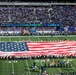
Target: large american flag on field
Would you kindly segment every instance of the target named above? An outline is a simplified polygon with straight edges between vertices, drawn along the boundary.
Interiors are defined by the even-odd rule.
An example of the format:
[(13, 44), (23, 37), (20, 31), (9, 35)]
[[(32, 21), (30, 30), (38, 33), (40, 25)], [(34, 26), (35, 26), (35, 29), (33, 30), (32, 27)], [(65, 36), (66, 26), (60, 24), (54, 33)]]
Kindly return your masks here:
[(61, 41), (59, 42), (55, 41), (53, 42), (29, 42), (27, 43), (30, 51), (31, 56), (32, 55), (61, 55), (64, 54), (62, 55), (76, 54), (76, 41)]
[(68, 55), (72, 54), (76, 55), (76, 41), (53, 41), (49, 42), (27, 42), (27, 43), (29, 50), (30, 51), (20, 52), (0, 52), (0, 56), (32, 56), (45, 55)]

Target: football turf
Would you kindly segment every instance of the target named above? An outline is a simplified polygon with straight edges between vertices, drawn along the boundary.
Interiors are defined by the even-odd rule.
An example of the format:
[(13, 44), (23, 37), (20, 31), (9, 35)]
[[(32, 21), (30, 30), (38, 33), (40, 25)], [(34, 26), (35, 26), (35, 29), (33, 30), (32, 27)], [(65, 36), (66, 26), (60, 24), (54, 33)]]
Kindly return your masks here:
[(70, 40), (75, 40), (76, 42), (76, 35), (70, 35), (66, 36), (52, 36), (54, 37), (48, 36), (0, 36), (0, 41), (42, 41), (40, 40), (44, 41), (48, 41), (61, 40), (69, 39)]
[[(58, 58), (60, 59), (56, 58), (58, 59), (50, 59), (50, 61), (46, 62), (46, 59), (30, 59), (18, 60), (20, 59), (16, 60), (7, 60), (9, 59), (5, 60), (0, 60), (0, 75), (11, 75), (12, 73), (12, 71), (14, 71), (14, 75), (22, 75), (22, 74), (26, 75), (26, 73), (27, 71), (29, 75), (35, 75), (39, 74), (39, 67), (46, 65), (45, 64), (45, 62), (47, 66), (49, 62), (51, 64), (53, 60), (55, 60), (60, 61), (58, 60), (62, 61), (65, 59)], [(51, 67), (53, 68), (49, 67), (51, 68), (46, 67), (46, 69), (47, 73), (51, 75), (52, 74), (59, 74), (60, 72), (69, 73), (76, 73), (76, 62), (75, 64), (76, 60), (74, 57), (72, 60), (71, 58), (71, 64), (73, 65), (73, 69), (70, 67)], [(36, 63), (37, 68), (36, 68), (34, 72), (32, 68), (34, 60)]]
[[(5, 60), (0, 59), (0, 75), (11, 75), (12, 71), (14, 71), (15, 75), (22, 75), (22, 74), (26, 75), (27, 70), (29, 74), (30, 75), (37, 75), (39, 72), (39, 67), (44, 65), (45, 63), (47, 64), (48, 64), (48, 61), (47, 63), (45, 61), (47, 59), (31, 59), (17, 60), (7, 60), (9, 59)], [(44, 36), (1, 36), (0, 39), (0, 41), (35, 41), (33, 42), (38, 41), (42, 41), (40, 40), (45, 41), (49, 41), (52, 40), (50, 41), (59, 40), (63, 40), (67, 39), (72, 40), (76, 40), (76, 36), (53, 36), (55, 37), (47, 36), (48, 37)], [(73, 65), (73, 69), (64, 67), (62, 68), (58, 67), (60, 68), (47, 68), (49, 67), (46, 68), (47, 72), (47, 73), (51, 75), (53, 73), (54, 74), (62, 72), (66, 72), (64, 73), (68, 72), (68, 73), (72, 72), (72, 73), (76, 72), (76, 58), (72, 58), (74, 59), (70, 59), (72, 60), (71, 63)], [(37, 68), (36, 67), (35, 72), (33, 72), (31, 67), (32, 67), (34, 60), (36, 62)], [(58, 58), (56, 59), (50, 58), (50, 62), (49, 60), (50, 63), (55, 60), (57, 60), (60, 61), (58, 60), (62, 61), (65, 59)]]

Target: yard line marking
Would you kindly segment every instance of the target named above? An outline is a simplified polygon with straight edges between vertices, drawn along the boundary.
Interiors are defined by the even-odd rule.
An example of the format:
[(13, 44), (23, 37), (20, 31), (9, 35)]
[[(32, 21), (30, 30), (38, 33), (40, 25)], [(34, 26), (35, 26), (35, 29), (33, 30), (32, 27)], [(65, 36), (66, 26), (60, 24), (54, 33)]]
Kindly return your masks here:
[(14, 64), (12, 59), (12, 71), (14, 74)]
[(26, 59), (27, 68), (28, 66), (29, 75), (31, 75), (29, 67), (27, 60)]
[(29, 41), (31, 41), (30, 37), (28, 36)]
[(39, 39), (40, 42), (42, 40), (38, 37), (36, 37)]
[(0, 36), (0, 40), (1, 42), (1, 38)]
[(10, 43), (12, 41), (10, 37), (9, 39)]
[(39, 59), (41, 66), (43, 66), (43, 64), (42, 63)]
[[(76, 68), (74, 67), (73, 67), (75, 71), (76, 71)], [(76, 64), (74, 62), (75, 66), (76, 66)]]
[[(7, 75), (9, 75), (8, 72), (8, 63), (7, 64)], [(7, 58), (7, 63), (8, 61), (8, 60)]]
[(19, 41), (21, 41), (21, 38), (19, 36)]
[(47, 37), (47, 38), (49, 41), (51, 40)]

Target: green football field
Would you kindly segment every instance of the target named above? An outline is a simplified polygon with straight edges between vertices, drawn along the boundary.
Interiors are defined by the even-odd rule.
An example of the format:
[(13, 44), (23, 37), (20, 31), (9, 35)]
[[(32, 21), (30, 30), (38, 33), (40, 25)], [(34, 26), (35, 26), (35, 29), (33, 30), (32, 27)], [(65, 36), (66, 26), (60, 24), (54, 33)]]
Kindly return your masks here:
[(52, 36), (54, 37), (48, 36), (0, 36), (0, 41), (40, 41), (40, 40), (44, 41), (48, 41), (61, 40), (69, 39), (70, 40), (76, 40), (76, 35), (70, 35), (66, 36), (62, 35), (64, 36)]
[[(36, 75), (40, 73), (39, 71), (39, 67), (46, 65), (44, 64), (46, 63), (47, 66), (49, 62), (50, 63), (54, 60), (58, 60), (59, 61), (60, 60), (61, 61), (65, 60), (60, 58), (58, 59), (50, 59), (50, 61), (48, 62), (46, 62), (45, 63), (45, 59), (31, 59), (17, 60), (12, 61), (14, 60), (7, 60), (9, 59), (5, 60), (0, 60), (0, 75), (11, 75), (12, 71), (14, 71), (14, 75), (24, 75), (22, 74), (26, 75), (26, 72), (28, 72), (28, 75)], [(47, 73), (51, 75), (52, 74), (57, 74), (61, 72), (67, 73), (65, 72), (72, 73), (76, 73), (76, 59), (74, 58), (72, 59), (71, 60), (71, 64), (73, 65), (73, 69), (70, 67), (61, 67), (63, 68), (59, 67), (55, 67), (57, 68), (52, 67), (51, 69), (51, 67), (49, 68), (47, 67), (46, 69)], [(34, 60), (36, 63), (36, 65), (37, 67), (33, 73), (33, 69), (31, 68), (33, 64)]]
[[(14, 75), (26, 75), (26, 72), (28, 72), (28, 75), (38, 75), (39, 73), (39, 67), (44, 66), (45, 62), (47, 66), (49, 62), (50, 63), (51, 63), (55, 60), (60, 61), (58, 60), (62, 61), (65, 59), (59, 58), (54, 58), (56, 59), (52, 58), (48, 59), (51, 61), (47, 62), (45, 60), (47, 59), (29, 59), (19, 60), (21, 59), (15, 60), (11, 60), (5, 59), (7, 60), (0, 59), (0, 75), (13, 75), (11, 74), (13, 70), (14, 71)], [(47, 36), (1, 36), (0, 39), (0, 41), (41, 41), (39, 40), (48, 41), (52, 40), (50, 41), (57, 40), (63, 40), (67, 39), (72, 40), (76, 40), (76, 36), (53, 36), (55, 37)], [(76, 71), (76, 58), (67, 58), (67, 60), (72, 60), (70, 62), (73, 66), (73, 70), (72, 67), (61, 67), (63, 68), (59, 67), (55, 67), (57, 68), (51, 67), (53, 68), (49, 67), (51, 68), (46, 67), (46, 70), (49, 75), (56, 74), (60, 73), (61, 72), (67, 73), (65, 72), (71, 73), (75, 73)], [(36, 65), (37, 67), (33, 73), (33, 71), (31, 67), (32, 67), (34, 61), (35, 63), (36, 61)]]

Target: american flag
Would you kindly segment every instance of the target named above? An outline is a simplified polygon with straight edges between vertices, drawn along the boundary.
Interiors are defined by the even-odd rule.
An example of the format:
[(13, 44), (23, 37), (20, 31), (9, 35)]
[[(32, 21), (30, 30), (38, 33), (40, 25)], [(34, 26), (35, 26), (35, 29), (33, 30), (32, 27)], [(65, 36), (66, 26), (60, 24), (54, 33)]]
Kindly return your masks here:
[(27, 44), (30, 51), (30, 54), (34, 55), (32, 54), (37, 55), (61, 55), (64, 54), (62, 55), (66, 54), (64, 55), (75, 54), (76, 52), (76, 41), (58, 41), (60, 42), (55, 41), (53, 42), (28, 42)]
[(71, 54), (76, 55), (76, 41), (52, 41), (50, 42), (27, 42), (27, 43), (29, 50), (30, 51), (20, 52), (0, 52), (0, 56), (8, 56), (6, 55), (11, 56), (32, 56), (45, 55), (70, 55)]

